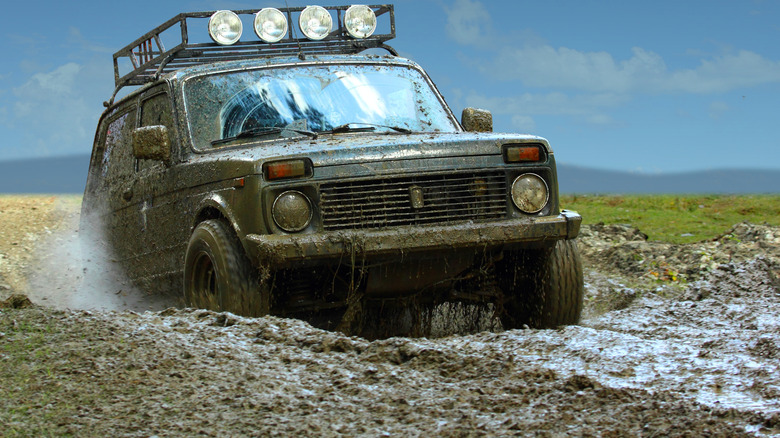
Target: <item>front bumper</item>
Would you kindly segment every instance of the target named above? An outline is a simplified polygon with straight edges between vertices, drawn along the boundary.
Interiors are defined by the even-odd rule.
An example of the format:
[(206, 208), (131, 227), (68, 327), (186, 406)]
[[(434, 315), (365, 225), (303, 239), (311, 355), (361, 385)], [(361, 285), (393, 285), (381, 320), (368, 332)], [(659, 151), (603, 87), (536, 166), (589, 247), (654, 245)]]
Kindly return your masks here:
[(290, 235), (264, 235), (250, 234), (246, 236), (247, 249), (254, 258), (273, 268), (287, 267), (296, 262), (323, 259), (352, 260), (356, 257), (367, 258), (469, 248), (484, 249), (576, 238), (579, 232), (582, 218), (577, 212), (563, 210), (558, 216), (532, 217), (483, 223), (469, 223), (435, 226), (416, 226), (376, 230), (352, 230), (312, 234)]

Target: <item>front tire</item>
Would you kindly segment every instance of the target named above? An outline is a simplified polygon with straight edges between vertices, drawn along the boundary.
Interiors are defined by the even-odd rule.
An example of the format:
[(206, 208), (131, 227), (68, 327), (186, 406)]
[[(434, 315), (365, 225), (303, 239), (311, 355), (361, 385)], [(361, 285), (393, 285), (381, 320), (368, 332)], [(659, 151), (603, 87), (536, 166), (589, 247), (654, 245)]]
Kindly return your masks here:
[(194, 307), (218, 311), (226, 311), (245, 316), (260, 316), (269, 313), (269, 294), (267, 288), (259, 279), (258, 272), (252, 265), (233, 230), (225, 220), (211, 219), (200, 223), (195, 229), (190, 239), (186, 253), (184, 271), (184, 299), (186, 305)]
[(499, 283), (504, 296), (501, 320), (505, 329), (521, 328), (526, 325), (532, 328), (552, 328), (563, 325), (570, 325), (579, 323), (583, 305), (583, 288), (584, 284), (581, 259), (575, 240), (559, 240), (551, 249), (521, 251), (508, 253), (499, 271)]

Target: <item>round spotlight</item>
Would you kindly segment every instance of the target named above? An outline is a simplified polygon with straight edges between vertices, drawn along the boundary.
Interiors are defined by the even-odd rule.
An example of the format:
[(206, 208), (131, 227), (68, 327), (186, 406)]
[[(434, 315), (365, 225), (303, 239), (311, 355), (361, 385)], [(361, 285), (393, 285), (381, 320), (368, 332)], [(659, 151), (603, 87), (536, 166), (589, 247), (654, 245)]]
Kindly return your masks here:
[(549, 191), (546, 182), (538, 175), (531, 173), (527, 173), (516, 178), (511, 187), (511, 193), (513, 202), (517, 208), (526, 213), (532, 214), (541, 211), (546, 205), (549, 199)]
[(240, 39), (242, 32), (242, 23), (238, 15), (231, 11), (221, 10), (216, 12), (210, 17), (208, 26), (209, 34), (213, 41), (221, 45), (231, 45), (235, 43)]
[(310, 201), (303, 193), (296, 191), (286, 191), (277, 197), (272, 207), (272, 215), (275, 223), (283, 230), (291, 233), (300, 231), (306, 228), (311, 221), (312, 215), (312, 206)]
[(320, 6), (307, 6), (301, 13), (299, 19), (299, 23), (301, 30), (308, 39), (315, 40), (322, 40), (329, 34), (332, 28), (332, 18), (329, 12), (324, 8)]
[(254, 28), (255, 32), (260, 39), (268, 43), (274, 43), (279, 41), (286, 36), (288, 28), (287, 20), (284, 14), (276, 8), (264, 8), (257, 13), (254, 20)]
[(373, 34), (376, 28), (377, 22), (375, 13), (370, 7), (363, 5), (352, 5), (347, 10), (345, 14), (344, 22), (346, 29), (350, 36), (360, 39), (369, 37)]

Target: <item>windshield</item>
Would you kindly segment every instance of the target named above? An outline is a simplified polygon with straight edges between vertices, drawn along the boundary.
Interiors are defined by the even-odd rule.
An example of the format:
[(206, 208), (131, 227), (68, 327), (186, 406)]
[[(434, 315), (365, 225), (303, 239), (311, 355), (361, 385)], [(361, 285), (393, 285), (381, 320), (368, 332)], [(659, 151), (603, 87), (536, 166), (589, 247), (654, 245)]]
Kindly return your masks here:
[[(354, 132), (453, 132), (458, 129), (447, 111), (420, 72), (409, 67), (386, 65), (319, 65), (231, 72), (193, 78), (186, 83), (184, 91), (192, 138), (196, 149), (206, 149), (226, 142), (220, 140), (241, 139), (256, 133), (264, 138), (275, 138), (302, 135), (300, 131), (310, 131), (315, 133), (352, 132), (349, 128), (354, 127)], [(275, 129), (293, 126), (297, 130)]]

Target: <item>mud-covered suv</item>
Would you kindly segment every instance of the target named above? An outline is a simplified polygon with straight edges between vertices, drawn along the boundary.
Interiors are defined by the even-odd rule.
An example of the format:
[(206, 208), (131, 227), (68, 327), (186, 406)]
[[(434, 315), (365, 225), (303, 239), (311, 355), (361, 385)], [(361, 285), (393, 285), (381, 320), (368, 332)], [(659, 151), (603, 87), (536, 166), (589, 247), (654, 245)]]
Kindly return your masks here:
[[(582, 219), (578, 214), (560, 209), (554, 155), (547, 141), (537, 136), (493, 133), (490, 112), (466, 108), (459, 123), (426, 73), (415, 63), (399, 57), (385, 42), (396, 35), (392, 5), (181, 13), (114, 54), (116, 90), (99, 121), (81, 213), (84, 236), (98, 231), (130, 279), (147, 290), (181, 293), (186, 305), (250, 315), (272, 314), (304, 318), (325, 327), (356, 333), (384, 325), (411, 330), (427, 311), (444, 302), (487, 304), (508, 328), (526, 325), (540, 327), (576, 323), (582, 310), (582, 266), (575, 242)], [(213, 42), (195, 43), (188, 40), (193, 21), (206, 21)], [(254, 18), (255, 37), (242, 36), (243, 22)], [(166, 51), (163, 43), (172, 31), (181, 41)], [(134, 85), (142, 86), (115, 102), (119, 89)]]

